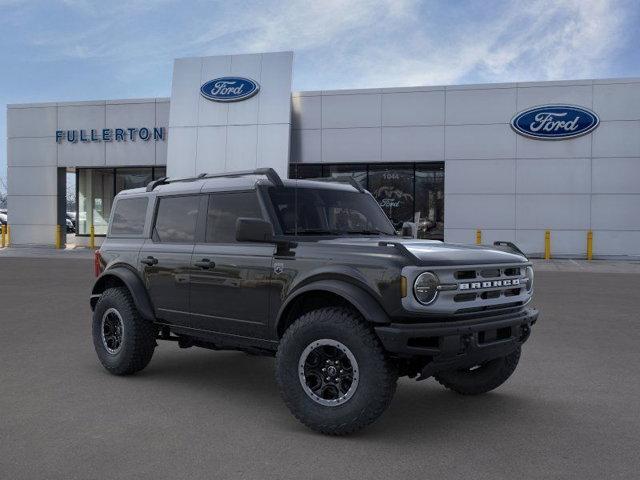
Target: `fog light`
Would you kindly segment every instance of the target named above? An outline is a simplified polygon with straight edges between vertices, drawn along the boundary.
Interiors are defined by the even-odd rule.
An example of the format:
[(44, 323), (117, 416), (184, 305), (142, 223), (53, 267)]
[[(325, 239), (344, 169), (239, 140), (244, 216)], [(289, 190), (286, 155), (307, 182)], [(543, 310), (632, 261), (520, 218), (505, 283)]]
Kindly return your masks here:
[(430, 272), (425, 272), (418, 276), (414, 284), (414, 294), (417, 300), (423, 305), (427, 305), (433, 302), (437, 296), (439, 281), (437, 276)]

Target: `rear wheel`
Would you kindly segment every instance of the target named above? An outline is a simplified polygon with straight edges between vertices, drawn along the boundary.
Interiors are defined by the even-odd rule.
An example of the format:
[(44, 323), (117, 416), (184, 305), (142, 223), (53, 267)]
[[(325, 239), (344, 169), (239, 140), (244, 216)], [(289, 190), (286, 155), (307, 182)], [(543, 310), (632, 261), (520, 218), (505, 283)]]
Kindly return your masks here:
[(396, 388), (397, 374), (394, 364), (388, 360), (377, 337), (370, 327), (362, 321), (359, 315), (347, 309), (330, 307), (313, 311), (302, 316), (287, 330), (281, 341), (276, 360), (276, 376), (280, 391), (286, 404), (299, 421), (316, 431), (332, 435), (343, 435), (355, 432), (376, 420), (389, 405)]
[(510, 354), (469, 368), (459, 369), (441, 372), (433, 376), (437, 381), (445, 387), (463, 395), (476, 395), (485, 393), (495, 389), (504, 383), (514, 372), (518, 364), (521, 352), (520, 347)]
[(107, 289), (101, 296), (94, 309), (92, 330), (94, 347), (101, 363), (109, 372), (118, 375), (125, 375), (132, 374), (145, 368), (151, 359), (156, 345), (156, 328), (154, 324), (142, 318), (136, 308), (129, 291), (124, 287)]

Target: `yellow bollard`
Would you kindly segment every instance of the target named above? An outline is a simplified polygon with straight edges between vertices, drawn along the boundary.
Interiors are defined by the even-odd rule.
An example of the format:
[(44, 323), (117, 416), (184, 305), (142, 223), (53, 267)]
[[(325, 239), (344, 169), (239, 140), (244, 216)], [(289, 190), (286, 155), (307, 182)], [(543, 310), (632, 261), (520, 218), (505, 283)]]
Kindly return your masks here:
[(11, 231), (10, 226), (8, 223), (6, 226), (7, 238), (6, 245), (7, 247), (10, 246), (11, 240)]
[(587, 260), (592, 260), (593, 256), (593, 233), (590, 229), (587, 233)]
[(482, 233), (480, 229), (477, 229), (476, 232), (476, 244), (479, 245), (482, 243)]
[(3, 247), (3, 249), (6, 245), (6, 225), (3, 224), (1, 227), (1, 247)]
[(56, 225), (55, 234), (55, 247), (56, 249), (60, 249), (61, 247), (61, 227), (60, 225)]
[(544, 259), (548, 261), (551, 257), (550, 235), (550, 230), (546, 230), (545, 233), (545, 244)]
[(89, 247), (89, 248), (94, 249), (95, 249), (95, 230), (94, 225), (91, 225), (90, 228)]

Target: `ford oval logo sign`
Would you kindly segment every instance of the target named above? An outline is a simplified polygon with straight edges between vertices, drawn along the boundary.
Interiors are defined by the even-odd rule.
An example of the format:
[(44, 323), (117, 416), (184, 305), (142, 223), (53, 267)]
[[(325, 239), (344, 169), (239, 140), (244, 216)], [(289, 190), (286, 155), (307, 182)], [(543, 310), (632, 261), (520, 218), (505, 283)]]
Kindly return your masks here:
[(209, 81), (203, 84), (200, 89), (202, 96), (212, 101), (225, 102), (230, 102), (248, 99), (258, 93), (260, 87), (256, 81), (247, 78), (237, 77), (221, 77)]
[(511, 126), (517, 133), (530, 138), (545, 140), (559, 140), (581, 136), (593, 131), (599, 125), (599, 118), (595, 113), (583, 107), (568, 105), (545, 105), (532, 108), (519, 113), (511, 120)]

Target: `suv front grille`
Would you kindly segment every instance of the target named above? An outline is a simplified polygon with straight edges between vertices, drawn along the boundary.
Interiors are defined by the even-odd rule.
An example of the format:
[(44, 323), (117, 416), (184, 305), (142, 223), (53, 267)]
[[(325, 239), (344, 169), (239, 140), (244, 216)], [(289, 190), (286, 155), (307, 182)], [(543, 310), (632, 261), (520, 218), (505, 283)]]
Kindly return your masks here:
[(436, 300), (431, 305), (423, 306), (410, 297), (403, 300), (403, 305), (410, 310), (427, 312), (431, 314), (453, 316), (466, 316), (470, 314), (480, 315), (501, 310), (519, 308), (524, 305), (530, 300), (531, 292), (527, 291), (526, 265), (521, 264), (501, 265), (492, 264), (466, 267), (439, 267), (429, 268), (409, 267), (411, 272), (405, 271), (409, 282), (413, 282), (420, 273), (428, 270), (434, 272), (438, 277), (442, 288), (438, 293)]

